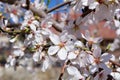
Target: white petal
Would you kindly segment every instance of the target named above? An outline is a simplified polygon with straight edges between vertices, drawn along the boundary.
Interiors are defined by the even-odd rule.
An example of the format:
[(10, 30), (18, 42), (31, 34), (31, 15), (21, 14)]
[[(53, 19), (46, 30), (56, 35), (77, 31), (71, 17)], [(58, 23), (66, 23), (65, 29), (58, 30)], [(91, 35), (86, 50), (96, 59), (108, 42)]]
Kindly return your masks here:
[(8, 40), (12, 43), (15, 42), (17, 40), (18, 36), (14, 37), (15, 38)]
[(14, 57), (10, 62), (10, 63), (11, 66), (15, 66), (16, 62), (16, 59)]
[(67, 56), (67, 52), (65, 48), (64, 47), (60, 49), (58, 53), (59, 54), (57, 54), (60, 59), (61, 60), (65, 60)]
[(42, 69), (40, 69), (44, 72), (45, 72), (47, 68), (48, 68), (50, 64), (48, 56), (47, 58), (46, 56), (44, 62), (43, 60)]
[(100, 63), (99, 66), (105, 70), (107, 74), (111, 73), (111, 69), (107, 67), (108, 66), (103, 63)]
[(96, 73), (94, 72), (98, 71), (98, 67), (95, 65), (93, 65), (89, 67), (91, 69), (89, 69), (91, 73)]
[(34, 53), (33, 58), (34, 61), (37, 62), (40, 60), (40, 54), (41, 53), (38, 52)]
[(19, 49), (20, 50), (14, 50), (13, 53), (15, 56), (23, 56), (24, 54), (24, 52), (23, 51)]
[(84, 46), (82, 42), (81, 41), (77, 41), (73, 44), (77, 47), (83, 47)]
[(73, 66), (69, 66), (67, 69), (68, 74), (73, 76), (78, 79), (83, 79), (83, 77), (80, 73), (77, 68)]
[(81, 0), (83, 6), (88, 6), (88, 0)]
[(77, 56), (75, 53), (71, 52), (68, 54), (68, 59), (75, 59)]
[(75, 72), (79, 72), (77, 68), (73, 66), (69, 66), (67, 69), (67, 71), (69, 75), (73, 75), (73, 76), (77, 73)]
[(106, 62), (110, 60), (111, 57), (112, 59), (112, 55), (108, 53), (103, 53), (105, 54), (102, 54), (101, 58), (102, 62)]
[(93, 54), (95, 58), (96, 57), (97, 58), (101, 56), (101, 48), (97, 46), (94, 48)]
[(83, 38), (87, 40), (88, 42), (90, 40), (91, 36), (90, 37), (90, 33), (87, 29), (85, 32), (85, 34), (81, 34)]
[(91, 3), (89, 6), (89, 9), (94, 9), (100, 4), (98, 2), (94, 2), (95, 3)]
[(111, 74), (115, 80), (119, 80), (120, 78), (120, 73), (116, 72), (112, 72)]
[(13, 22), (17, 24), (19, 21), (18, 16), (15, 15), (11, 13), (10, 16), (12, 18)]
[(51, 41), (56, 45), (60, 44), (60, 40), (59, 36), (55, 34), (52, 34), (49, 36)]
[(99, 38), (94, 38), (94, 43), (99, 43), (103, 41), (103, 38), (101, 37), (97, 37)]
[(37, 20), (35, 20), (31, 22), (33, 23), (31, 24), (37, 25), (35, 26), (39, 27), (39, 22)]
[(36, 29), (36, 26), (34, 24), (30, 24), (31, 31), (32, 29), (35, 33)]
[(48, 53), (49, 55), (53, 55), (57, 53), (57, 51), (61, 48), (58, 46), (50, 46), (49, 50), (48, 48)]
[(114, 20), (115, 26), (118, 27), (120, 26), (120, 22), (118, 20)]
[(116, 34), (119, 35), (120, 35), (120, 28), (116, 30)]

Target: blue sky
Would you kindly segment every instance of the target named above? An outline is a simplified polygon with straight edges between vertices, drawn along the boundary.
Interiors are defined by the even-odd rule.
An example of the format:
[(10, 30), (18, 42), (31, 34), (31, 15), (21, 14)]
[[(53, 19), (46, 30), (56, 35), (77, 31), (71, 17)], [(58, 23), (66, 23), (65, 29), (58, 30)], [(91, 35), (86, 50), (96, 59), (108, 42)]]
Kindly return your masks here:
[[(63, 2), (63, 0), (50, 0), (50, 5), (49, 3), (48, 7), (51, 8), (58, 4)], [(46, 2), (47, 2), (47, 0), (43, 0)], [(33, 1), (35, 0), (30, 0)]]

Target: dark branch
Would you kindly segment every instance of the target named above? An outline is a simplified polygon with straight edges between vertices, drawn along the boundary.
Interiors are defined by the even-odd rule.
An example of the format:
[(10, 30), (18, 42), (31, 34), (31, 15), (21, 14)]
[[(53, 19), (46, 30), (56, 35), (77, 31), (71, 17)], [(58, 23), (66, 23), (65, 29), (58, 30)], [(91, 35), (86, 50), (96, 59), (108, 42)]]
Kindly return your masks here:
[(13, 4), (17, 1), (19, 0), (0, 0), (0, 1), (4, 3)]
[(0, 26), (0, 31), (4, 33), (7, 33), (11, 35), (12, 34), (19, 34), (23, 31), (9, 31), (3, 30)]
[(7, 27), (10, 28), (17, 27), (21, 25), (20, 23), (16, 24), (8, 24)]

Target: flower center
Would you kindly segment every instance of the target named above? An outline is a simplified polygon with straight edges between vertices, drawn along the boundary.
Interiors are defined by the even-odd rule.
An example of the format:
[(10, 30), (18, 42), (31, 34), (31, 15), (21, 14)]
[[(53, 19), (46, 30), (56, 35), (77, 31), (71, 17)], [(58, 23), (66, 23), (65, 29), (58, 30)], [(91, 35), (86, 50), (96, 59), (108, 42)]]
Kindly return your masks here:
[(64, 47), (65, 43), (63, 42), (62, 41), (59, 45), (60, 47)]
[(12, 13), (15, 15), (17, 15), (17, 10), (13, 9), (15, 10), (12, 10)]
[(97, 64), (101, 63), (100, 62), (100, 58), (95, 58), (94, 62)]

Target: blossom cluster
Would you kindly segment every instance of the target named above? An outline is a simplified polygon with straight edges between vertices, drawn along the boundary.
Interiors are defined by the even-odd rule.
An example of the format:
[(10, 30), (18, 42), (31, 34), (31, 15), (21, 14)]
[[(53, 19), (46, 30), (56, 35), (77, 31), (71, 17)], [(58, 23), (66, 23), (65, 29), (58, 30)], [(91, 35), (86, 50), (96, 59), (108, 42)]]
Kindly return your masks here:
[[(34, 0), (36, 1), (30, 3), (30, 9), (27, 10), (22, 7), (29, 5), (25, 3), (28, 0), (22, 0), (16, 5), (14, 4), (12, 5), (5, 3), (0, 2), (0, 26), (1, 34), (5, 33), (8, 38), (9, 38), (9, 42), (12, 44), (12, 48), (11, 55), (8, 56), (6, 65), (4, 66), (7, 68), (12, 66), (15, 70), (18, 66), (22, 66), (29, 70), (33, 70), (34, 69), (33, 65), (36, 64), (40, 64), (40, 67), (43, 72), (47, 69), (54, 65), (58, 61), (59, 61), (63, 70), (67, 72), (69, 76), (68, 75), (67, 80), (113, 80), (114, 78), (119, 80), (120, 78), (116, 77), (116, 75), (119, 75), (120, 70), (119, 67), (112, 63), (112, 61), (115, 61), (115, 56), (111, 53), (108, 52), (109, 48), (103, 49), (102, 50), (101, 43), (104, 39), (100, 36), (96, 36), (91, 34), (89, 30), (83, 29), (86, 31), (82, 32), (82, 28), (89, 27), (90, 23), (95, 25), (99, 23), (101, 21), (106, 20), (106, 24), (104, 25), (109, 25), (112, 30), (113, 27), (117, 27), (115, 29), (118, 36), (111, 45), (110, 50), (112, 51), (120, 47), (119, 45), (120, 43), (120, 38), (119, 40), (120, 32), (120, 2), (117, 0), (64, 0), (64, 2), (71, 2), (69, 6), (65, 7), (68, 11), (65, 13), (60, 13), (59, 17), (56, 20), (53, 13), (48, 13), (46, 4), (41, 0)], [(16, 26), (11, 26), (9, 27), (10, 24), (20, 24)], [(116, 72), (114, 72), (113, 70), (114, 65), (116, 68)], [(36, 10), (41, 11), (39, 15)], [(64, 72), (60, 73), (64, 75)], [(30, 63), (33, 62), (32, 64)]]

